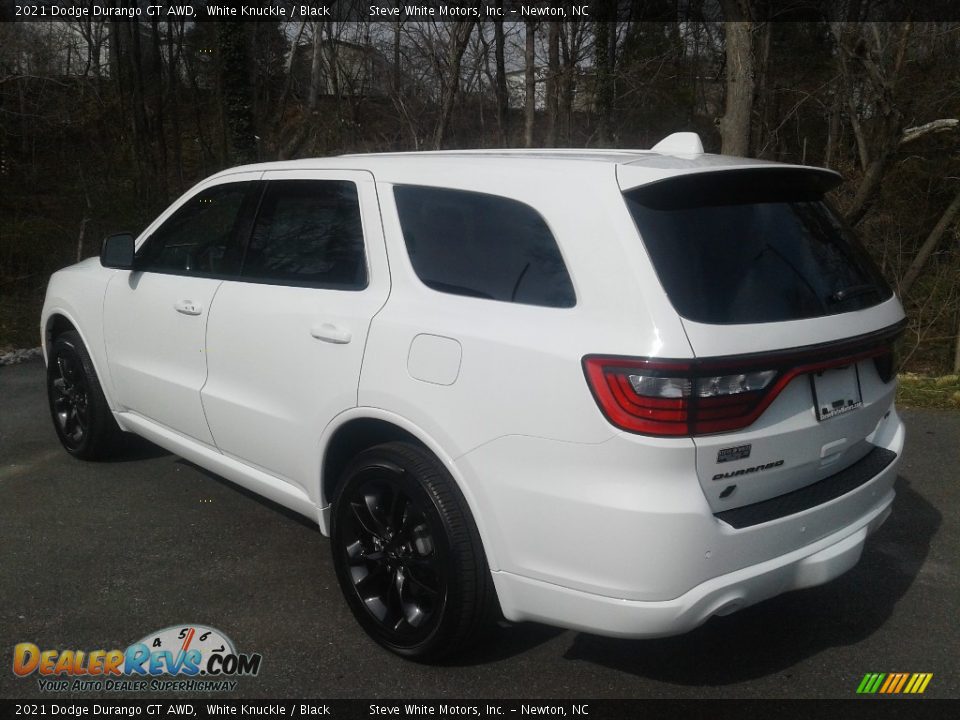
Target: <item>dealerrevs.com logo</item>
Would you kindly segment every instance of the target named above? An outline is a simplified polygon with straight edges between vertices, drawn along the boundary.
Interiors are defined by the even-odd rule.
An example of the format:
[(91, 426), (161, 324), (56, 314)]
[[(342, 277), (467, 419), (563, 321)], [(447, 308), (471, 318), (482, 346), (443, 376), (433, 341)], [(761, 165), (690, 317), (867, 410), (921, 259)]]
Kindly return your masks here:
[(40, 692), (59, 692), (110, 691), (116, 692), (195, 691), (234, 691), (239, 683), (235, 678), (255, 676), (259, 673), (262, 659), (259, 653), (238, 653), (232, 641), (222, 632), (204, 625), (190, 624), (168, 627), (148, 635), (124, 649), (73, 650), (41, 649), (38, 645), (27, 642), (16, 644), (13, 655), (13, 673), (22, 678), (36, 675)]

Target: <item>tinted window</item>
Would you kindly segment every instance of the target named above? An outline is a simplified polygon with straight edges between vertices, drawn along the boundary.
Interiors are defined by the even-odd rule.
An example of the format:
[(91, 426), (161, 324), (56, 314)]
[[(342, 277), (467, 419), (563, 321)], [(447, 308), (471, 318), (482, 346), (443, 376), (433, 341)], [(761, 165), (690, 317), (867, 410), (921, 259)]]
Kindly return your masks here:
[(574, 290), (555, 240), (540, 215), (530, 207), (520, 202), (499, 196), (454, 190), (399, 185), (394, 191), (404, 237), (410, 258), (417, 275), (428, 286), (442, 292), (519, 303), (556, 307), (572, 307), (575, 303)]
[(243, 278), (263, 282), (343, 289), (360, 289), (366, 286), (367, 278), (360, 210), (355, 183), (344, 181), (283, 180), (268, 182), (245, 257), (241, 274)]
[(872, 306), (890, 297), (891, 291), (854, 237), (822, 199), (831, 177), (802, 171), (763, 170), (713, 173), (672, 179), (626, 192), (626, 201), (663, 286), (679, 314), (694, 321), (717, 324), (773, 322), (823, 316)]
[(241, 228), (262, 185), (255, 182), (218, 184), (193, 196), (157, 229), (137, 252), (135, 264), (137, 270), (212, 276), (233, 275), (239, 271), (242, 253), (241, 249), (245, 234)]

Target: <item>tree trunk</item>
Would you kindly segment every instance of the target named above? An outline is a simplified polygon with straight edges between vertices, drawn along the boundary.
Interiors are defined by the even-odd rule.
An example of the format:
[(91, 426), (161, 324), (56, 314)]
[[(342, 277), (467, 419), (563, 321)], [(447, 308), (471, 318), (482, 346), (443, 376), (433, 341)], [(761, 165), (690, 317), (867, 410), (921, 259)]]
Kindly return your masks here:
[(562, 137), (567, 145), (573, 144), (572, 138), (574, 97), (576, 90), (576, 73), (583, 37), (583, 28), (587, 24), (572, 23), (561, 25), (562, 78), (559, 84), (559, 114), (562, 120), (561, 127)]
[[(754, 55), (754, 63), (753, 74), (755, 78), (754, 106), (758, 109), (759, 121), (751, 130), (751, 145), (758, 157), (762, 157), (759, 153), (770, 145), (770, 128), (776, 124), (776, 120), (782, 112), (778, 106), (777, 98), (771, 87), (771, 75), (769, 71), (773, 29), (773, 24), (768, 17), (766, 21), (755, 26), (760, 35), (757, 51)], [(780, 159), (771, 153), (765, 156)]]
[(301, 21), (297, 32), (295, 35), (285, 59), (284, 70), (284, 87), (277, 105), (274, 122), (277, 127), (282, 127), (285, 111), (293, 80), (293, 65), (300, 42), (307, 23), (306, 21)]
[[(840, 66), (847, 92), (851, 126), (855, 136), (864, 176), (846, 213), (846, 220), (854, 226), (864, 217), (875, 202), (888, 166), (903, 138), (903, 116), (896, 103), (894, 93), (906, 56), (907, 45), (912, 31), (912, 22), (900, 23), (893, 60), (889, 68), (881, 62), (882, 53), (871, 50), (868, 41), (858, 34), (862, 30), (861, 26), (847, 23), (841, 28), (838, 37)], [(859, 107), (853, 96), (854, 83), (850, 76), (853, 63), (863, 70), (863, 80), (859, 92)], [(867, 108), (866, 118), (861, 122), (859, 115), (861, 107)]]
[(955, 345), (955, 352), (953, 366), (953, 374), (960, 374), (960, 313), (958, 313), (957, 334)]
[[(401, 37), (402, 21), (398, 20), (394, 24), (393, 55), (393, 78), (392, 87), (394, 94), (398, 95), (401, 91), (402, 82), (401, 59)], [(397, 1), (397, 8), (402, 10), (401, 2)]]
[(315, 111), (318, 105), (319, 89), (321, 80), (322, 58), (322, 40), (321, 23), (315, 22), (313, 25), (313, 37), (311, 61), (310, 85), (308, 95), (307, 106), (310, 111)]
[(472, 32), (473, 21), (456, 22), (450, 37), (450, 45), (448, 49), (448, 74), (443, 89), (441, 112), (434, 136), (434, 148), (440, 150), (443, 144), (460, 84), (461, 62)]
[(832, 167), (838, 162), (837, 153), (839, 146), (840, 129), (841, 107), (841, 96), (842, 88), (835, 83), (832, 89), (833, 94), (828, 117), (827, 130), (827, 136), (824, 161), (824, 166), (828, 168)]
[(546, 80), (546, 97), (547, 131), (545, 146), (550, 147), (556, 147), (559, 105), (559, 96), (558, 92), (560, 71), (560, 23), (552, 20), (549, 24), (548, 45), (548, 64)]
[(166, 114), (164, 95), (163, 72), (163, 64), (159, 24), (159, 20), (154, 17), (151, 21), (152, 39), (151, 47), (152, 51), (152, 71), (156, 73), (156, 83), (151, 83), (154, 101), (153, 105), (154, 109), (153, 116), (154, 124), (151, 135), (156, 138), (159, 153), (160, 165), (158, 174), (160, 198), (165, 206), (169, 201), (168, 173), (168, 153), (165, 123), (164, 119)]
[(607, 18), (608, 3), (603, 3), (600, 7), (601, 19), (594, 23), (595, 31), (595, 88), (597, 120), (597, 134), (600, 145), (605, 146), (610, 143), (610, 129), (613, 101), (612, 69), (608, 50), (611, 32), (611, 23)]
[(526, 21), (525, 26), (525, 123), (524, 146), (530, 148), (534, 146), (534, 131), (536, 98), (535, 93), (536, 89), (535, 64), (535, 21)]
[(218, 38), (221, 76), (220, 83), (229, 162), (243, 163), (252, 162), (255, 158), (256, 144), (249, 72), (249, 63), (248, 30), (242, 22), (222, 22), (218, 29)]
[[(505, 147), (509, 146), (509, 92), (507, 82), (505, 66), (505, 43), (503, 23), (494, 21), (495, 48), (496, 76), (496, 91), (498, 114), (498, 122), (500, 133), (501, 146)], [(503, 10), (503, 0), (498, 0), (497, 9)]]
[[(726, 32), (725, 43), (726, 65), (726, 95), (724, 115), (720, 120), (720, 130), (722, 141), (722, 153), (728, 155), (749, 156), (750, 148), (751, 120), (755, 87), (752, 42), (753, 23), (749, 21), (724, 22)], [(747, 9), (746, 3), (739, 0), (723, 0), (724, 17), (742, 17)]]
[[(175, 189), (178, 194), (182, 192), (184, 182), (181, 144), (182, 146), (179, 104), (180, 74), (179, 69), (179, 57), (183, 46), (179, 42), (175, 43), (175, 21), (168, 20), (167, 25), (168, 77), (168, 91), (173, 140), (173, 150), (177, 184)], [(182, 38), (183, 21), (176, 21), (179, 25), (180, 32), (176, 34), (178, 38)]]
[(871, 208), (884, 176), (890, 153), (886, 151), (881, 151), (876, 158), (870, 161), (866, 168), (863, 179), (857, 189), (850, 207), (845, 215), (846, 221), (852, 226), (857, 225)]
[(958, 192), (928, 236), (921, 245), (917, 255), (911, 263), (900, 284), (900, 292), (902, 297), (906, 296), (919, 276), (930, 256), (936, 248), (941, 238), (957, 217), (960, 212), (960, 192)]

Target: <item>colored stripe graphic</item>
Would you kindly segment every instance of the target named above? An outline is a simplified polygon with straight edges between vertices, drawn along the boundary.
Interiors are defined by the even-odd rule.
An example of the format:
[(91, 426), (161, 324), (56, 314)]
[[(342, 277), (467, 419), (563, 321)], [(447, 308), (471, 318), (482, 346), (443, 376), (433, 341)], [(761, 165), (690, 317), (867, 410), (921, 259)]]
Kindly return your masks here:
[(901, 691), (906, 682), (908, 678), (908, 673), (901, 673), (901, 678), (893, 692), (898, 693)]
[(933, 677), (933, 673), (867, 673), (863, 677), (856, 690), (856, 694), (923, 694)]

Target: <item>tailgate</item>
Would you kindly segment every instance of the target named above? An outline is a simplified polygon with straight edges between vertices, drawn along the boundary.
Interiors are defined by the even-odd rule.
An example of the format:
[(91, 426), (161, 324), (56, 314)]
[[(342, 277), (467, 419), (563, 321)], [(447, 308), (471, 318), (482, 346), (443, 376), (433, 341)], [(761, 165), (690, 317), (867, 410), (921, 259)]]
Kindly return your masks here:
[[(760, 352), (749, 359), (752, 367), (769, 357), (769, 367), (777, 369), (782, 387), (756, 421), (742, 429), (694, 437), (697, 473), (705, 495), (715, 513), (756, 503), (798, 490), (833, 475), (863, 458), (874, 448), (870, 440), (891, 409), (896, 389), (889, 349), (900, 328), (899, 322), (878, 331), (839, 341), (830, 341), (785, 352)], [(692, 344), (698, 353), (721, 349), (723, 342), (710, 344), (703, 336)], [(759, 338), (753, 345), (761, 349), (767, 343)]]
[(835, 474), (871, 452), (871, 437), (892, 406), (896, 386), (893, 347), (904, 316), (899, 302), (853, 234), (823, 197), (840, 179), (827, 171), (777, 165), (692, 172), (625, 189), (624, 197), (644, 247), (667, 297), (680, 317), (696, 359), (689, 365), (692, 381), (680, 380), (678, 393), (686, 398), (676, 416), (688, 419), (697, 450), (697, 471), (705, 494), (715, 513), (788, 494)]

